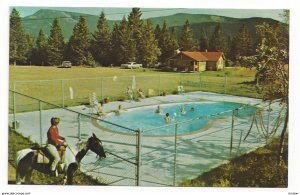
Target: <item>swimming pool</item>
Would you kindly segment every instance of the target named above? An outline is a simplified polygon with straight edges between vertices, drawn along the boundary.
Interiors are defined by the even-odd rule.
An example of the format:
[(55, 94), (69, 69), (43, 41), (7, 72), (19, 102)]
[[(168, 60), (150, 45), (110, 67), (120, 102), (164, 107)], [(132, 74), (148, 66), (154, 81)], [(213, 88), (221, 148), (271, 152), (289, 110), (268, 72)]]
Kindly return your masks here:
[[(163, 111), (162, 115), (155, 113), (158, 105), (140, 107), (136, 108), (128, 109), (120, 114), (119, 116), (114, 113), (109, 113), (102, 119), (109, 122), (133, 129), (142, 129), (144, 135), (158, 135), (162, 136), (169, 135), (174, 135), (175, 131), (175, 124), (179, 122), (177, 134), (187, 134), (202, 130), (212, 121), (218, 118), (228, 117), (232, 115), (232, 109), (241, 108), (242, 104), (227, 102), (191, 102), (187, 103), (159, 104)], [(120, 128), (104, 122), (99, 122), (99, 125), (104, 129), (120, 133), (129, 133), (131, 132), (123, 128)], [(239, 110), (239, 116), (245, 116), (253, 114), (256, 110), (256, 108), (247, 106), (246, 108)], [(169, 113), (171, 118), (171, 122), (167, 124), (164, 118), (166, 113)], [(180, 109), (184, 107), (186, 112), (182, 114)], [(162, 127), (157, 129), (156, 127)]]

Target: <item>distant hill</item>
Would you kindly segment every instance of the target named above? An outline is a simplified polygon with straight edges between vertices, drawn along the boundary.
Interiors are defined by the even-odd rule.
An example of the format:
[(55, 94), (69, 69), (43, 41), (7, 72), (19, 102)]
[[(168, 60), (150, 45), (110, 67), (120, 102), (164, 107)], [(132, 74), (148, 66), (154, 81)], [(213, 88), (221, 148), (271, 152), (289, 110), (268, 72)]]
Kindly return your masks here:
[[(226, 36), (227, 35), (234, 36), (242, 24), (245, 24), (248, 28), (253, 38), (256, 39), (255, 30), (255, 26), (264, 22), (271, 24), (275, 24), (279, 22), (273, 19), (265, 18), (251, 18), (243, 19), (220, 16), (213, 15), (193, 14), (178, 13), (170, 16), (166, 16), (150, 18), (155, 27), (158, 23), (161, 27), (164, 21), (166, 21), (168, 27), (174, 26), (177, 31), (178, 35), (180, 35), (181, 29), (187, 19), (192, 26), (195, 38), (199, 40), (201, 28), (206, 29), (209, 37), (214, 30), (214, 28), (217, 23), (221, 23), (221, 25)], [(22, 18), (23, 25), (27, 33), (34, 37), (38, 35), (39, 30), (42, 29), (47, 36), (49, 36), (52, 23), (54, 18), (58, 18), (62, 28), (64, 37), (65, 37), (67, 41), (72, 34), (74, 25), (78, 22), (80, 16), (85, 16), (88, 26), (90, 32), (93, 33), (96, 29), (99, 16), (79, 13), (44, 9), (42, 9), (32, 15)], [(109, 26), (111, 30), (114, 24), (114, 23), (119, 21), (108, 20)]]
[[(79, 21), (79, 16), (84, 16), (86, 19), (88, 26), (90, 32), (94, 32), (96, 29), (99, 16), (92, 15), (72, 12), (61, 11), (46, 9), (41, 9), (32, 15), (22, 18), (22, 22), (25, 29), (27, 33), (36, 38), (41, 28), (48, 37), (50, 34), (51, 25), (52, 25), (54, 18), (58, 18), (60, 24), (62, 28), (64, 37), (67, 39), (69, 39), (73, 32), (73, 28), (75, 24)], [(111, 28), (113, 25), (113, 21), (108, 21)]]

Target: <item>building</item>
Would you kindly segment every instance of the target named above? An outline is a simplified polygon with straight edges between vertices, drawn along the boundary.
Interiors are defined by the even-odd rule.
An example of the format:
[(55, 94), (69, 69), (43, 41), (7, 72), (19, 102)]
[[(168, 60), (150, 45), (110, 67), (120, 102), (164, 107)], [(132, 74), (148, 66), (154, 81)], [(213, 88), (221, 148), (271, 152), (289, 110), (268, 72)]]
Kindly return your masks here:
[(196, 52), (182, 51), (168, 60), (168, 63), (171, 67), (180, 71), (196, 71), (215, 70), (220, 70), (224, 68), (225, 66), (225, 58), (223, 52)]

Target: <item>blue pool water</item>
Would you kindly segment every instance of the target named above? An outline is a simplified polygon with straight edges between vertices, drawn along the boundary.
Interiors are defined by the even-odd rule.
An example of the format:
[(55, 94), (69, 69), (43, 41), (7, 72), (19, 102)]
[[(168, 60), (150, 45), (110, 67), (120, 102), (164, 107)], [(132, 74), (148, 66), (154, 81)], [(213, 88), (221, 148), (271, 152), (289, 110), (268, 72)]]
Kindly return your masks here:
[[(136, 108), (129, 109), (121, 113), (120, 117), (113, 113), (107, 114), (103, 119), (110, 122), (126, 127), (133, 129), (143, 129), (143, 134), (150, 135), (174, 135), (175, 131), (175, 123), (185, 122), (178, 125), (178, 134), (185, 134), (194, 132), (202, 129), (211, 121), (217, 118), (228, 117), (232, 115), (231, 110), (241, 107), (241, 104), (229, 102), (200, 102), (194, 103), (195, 102), (191, 103), (162, 104), (159, 106), (163, 109), (163, 114), (159, 114), (155, 113), (157, 105), (153, 106), (148, 106)], [(113, 131), (117, 132), (126, 133), (131, 133), (128, 130), (108, 124), (103, 122), (99, 122), (100, 126)], [(256, 110), (255, 107), (247, 107), (238, 111), (239, 116), (244, 116), (253, 114)], [(165, 113), (169, 113), (172, 119), (170, 123), (166, 123), (164, 119)], [(186, 112), (183, 116), (180, 111), (182, 106), (185, 108)], [(194, 111), (190, 111), (193, 106)], [(162, 127), (154, 130), (157, 127)], [(152, 130), (146, 130), (148, 129), (154, 129)]]

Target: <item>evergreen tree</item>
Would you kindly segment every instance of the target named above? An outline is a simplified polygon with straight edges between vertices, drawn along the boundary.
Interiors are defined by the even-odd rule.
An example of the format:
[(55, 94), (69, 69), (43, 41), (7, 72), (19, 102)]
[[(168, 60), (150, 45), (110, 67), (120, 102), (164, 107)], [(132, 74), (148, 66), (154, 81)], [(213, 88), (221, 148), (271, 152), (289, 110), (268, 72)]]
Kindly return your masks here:
[(161, 29), (159, 25), (160, 24), (157, 24), (154, 32), (155, 34), (156, 39), (159, 40), (161, 35)]
[(25, 32), (22, 26), (21, 19), (19, 12), (14, 8), (13, 9), (10, 16), (10, 28), (9, 47), (9, 61), (15, 65), (18, 63), (26, 63), (28, 59), (28, 55), (29, 45)]
[[(166, 62), (168, 58), (172, 57), (175, 53), (176, 49), (178, 49), (178, 45), (175, 32), (176, 31), (172, 31), (175, 33), (170, 32), (167, 27), (166, 22), (164, 21), (162, 29), (160, 31), (160, 35), (158, 38), (158, 44), (161, 51), (161, 54), (159, 60), (164, 63)], [(174, 30), (174, 28), (172, 29)]]
[(118, 64), (125, 63), (129, 61), (134, 61), (135, 59), (135, 44), (132, 40), (132, 32), (133, 31), (129, 30), (128, 23), (125, 17), (123, 17), (123, 18), (119, 25), (115, 22), (112, 34), (112, 52), (113, 58), (114, 63)]
[(245, 24), (243, 24), (234, 38), (233, 41), (234, 44), (231, 45), (231, 55), (233, 60), (235, 60), (241, 56), (249, 56), (253, 54), (252, 46), (253, 48), (253, 46), (250, 34)]
[(170, 49), (171, 47), (173, 51), (173, 55), (174, 54), (177, 52), (175, 51), (179, 49), (179, 45), (176, 32), (175, 27), (171, 27), (170, 30)]
[(210, 40), (209, 45), (210, 51), (218, 51), (223, 52), (225, 53), (228, 47), (227, 45), (227, 41), (226, 40), (220, 24), (217, 24)]
[(57, 65), (62, 63), (63, 57), (64, 45), (65, 45), (61, 27), (57, 18), (53, 20), (53, 21), (50, 32), (50, 35), (48, 39), (48, 51), (47, 49), (48, 57), (48, 63), (51, 65)]
[(140, 8), (132, 8), (132, 12), (129, 14), (128, 19), (128, 27), (132, 34), (132, 36), (131, 38), (133, 43), (132, 47), (133, 45), (132, 51), (134, 54), (135, 59), (138, 61), (142, 57), (139, 57), (141, 51), (140, 50), (140, 44), (139, 44), (141, 40), (142, 34), (143, 21), (141, 20), (141, 16), (142, 14), (140, 10)]
[(203, 29), (201, 29), (200, 39), (200, 43), (199, 47), (200, 51), (208, 51), (209, 47), (209, 40), (207, 34), (207, 32)]
[(48, 48), (47, 38), (42, 29), (40, 29), (38, 36), (35, 42), (35, 47), (32, 52), (31, 59), (32, 63), (38, 65), (47, 65), (48, 63), (48, 59), (47, 46)]
[(153, 26), (150, 20), (147, 20), (147, 21), (143, 28), (142, 29), (142, 34), (141, 41), (139, 45), (140, 51), (139, 60), (144, 66), (149, 67), (149, 65), (152, 65), (156, 63), (159, 55), (160, 55), (160, 50), (158, 47), (158, 43), (156, 39), (155, 40), (155, 35), (154, 31)]
[(110, 62), (111, 35), (109, 29), (109, 28), (104, 12), (100, 12), (102, 13), (100, 14), (97, 26), (97, 30), (93, 35), (92, 44), (91, 48), (92, 46), (93, 55), (95, 60), (102, 65), (108, 65)]
[(25, 35), (27, 47), (26, 46), (27, 51), (26, 49), (26, 53), (25, 55), (26, 59), (25, 63), (31, 65), (32, 63), (31, 56), (35, 47), (35, 42), (34, 38), (33, 38), (28, 34)]
[(193, 38), (193, 32), (188, 20), (187, 20), (184, 25), (183, 27), (182, 34), (180, 38), (180, 49), (183, 51), (196, 51), (197, 49), (196, 43), (194, 39)]
[(88, 28), (85, 18), (81, 15), (78, 22), (74, 27), (72, 36), (70, 38), (68, 45), (68, 54), (71, 55), (74, 64), (77, 65), (90, 65), (94, 66), (95, 64), (94, 60), (90, 52), (90, 44), (91, 40), (89, 35)]

